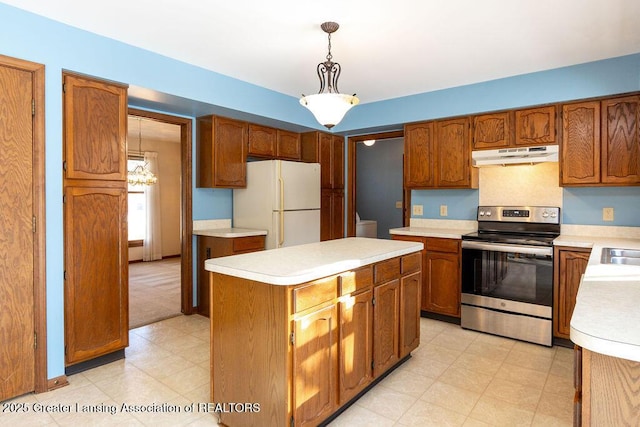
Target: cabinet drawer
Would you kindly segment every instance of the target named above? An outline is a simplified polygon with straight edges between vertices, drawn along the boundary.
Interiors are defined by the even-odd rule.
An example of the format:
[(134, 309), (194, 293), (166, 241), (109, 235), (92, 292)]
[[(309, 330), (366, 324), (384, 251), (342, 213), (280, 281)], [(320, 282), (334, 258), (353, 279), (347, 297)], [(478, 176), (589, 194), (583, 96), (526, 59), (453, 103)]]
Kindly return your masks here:
[(401, 274), (406, 274), (420, 270), (421, 266), (421, 252), (417, 252), (415, 253), (403, 256), (401, 260)]
[(333, 299), (337, 297), (338, 281), (337, 275), (332, 277), (317, 280), (293, 289), (293, 312), (296, 313)]
[(374, 265), (374, 280), (376, 284), (378, 284), (394, 279), (398, 278), (400, 274), (400, 258), (396, 257), (385, 261), (383, 261)]
[(373, 285), (373, 266), (367, 266), (355, 270), (340, 274), (340, 295), (344, 295), (357, 292)]
[(234, 253), (262, 250), (264, 249), (265, 241), (265, 236), (249, 236), (243, 237), (233, 238), (233, 249)]
[(445, 252), (458, 253), (459, 251), (461, 241), (456, 239), (429, 238), (428, 238), (426, 242), (426, 250), (430, 252), (432, 251), (439, 252)]

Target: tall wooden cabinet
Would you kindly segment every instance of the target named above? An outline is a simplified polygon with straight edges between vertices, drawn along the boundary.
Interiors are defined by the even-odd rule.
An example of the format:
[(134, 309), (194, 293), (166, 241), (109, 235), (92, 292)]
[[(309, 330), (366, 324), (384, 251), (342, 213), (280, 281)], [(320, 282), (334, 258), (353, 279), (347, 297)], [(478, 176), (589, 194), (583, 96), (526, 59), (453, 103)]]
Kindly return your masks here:
[(64, 176), (65, 342), (65, 362), (68, 366), (123, 349), (128, 345), (128, 275), (126, 138), (127, 134), (127, 86), (64, 72), (63, 78), (64, 124), (63, 132)]
[(344, 183), (344, 155), (345, 149), (343, 137), (320, 132), (309, 132), (301, 135), (301, 160), (314, 163), (320, 163), (321, 167), (321, 226), (320, 237), (321, 241), (336, 239), (344, 237), (345, 226), (344, 215), (345, 204)]

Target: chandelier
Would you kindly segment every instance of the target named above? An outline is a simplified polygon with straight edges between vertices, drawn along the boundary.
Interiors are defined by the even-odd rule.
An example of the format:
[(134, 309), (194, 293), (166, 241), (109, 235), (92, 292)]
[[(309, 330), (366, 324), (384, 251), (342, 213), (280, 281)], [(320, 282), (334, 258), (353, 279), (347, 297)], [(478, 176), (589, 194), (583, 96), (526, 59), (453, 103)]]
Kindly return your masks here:
[(322, 30), (328, 34), (328, 53), (326, 57), (326, 61), (319, 63), (317, 67), (317, 72), (320, 82), (320, 91), (316, 94), (307, 96), (303, 95), (299, 102), (311, 111), (318, 122), (326, 127), (330, 129), (340, 122), (348, 110), (359, 103), (359, 99), (355, 95), (340, 94), (338, 88), (338, 80), (341, 70), (341, 65), (332, 61), (331, 46), (331, 34), (338, 30), (339, 24), (332, 22), (325, 22), (321, 24)]
[[(139, 186), (145, 185), (149, 186), (154, 184), (157, 182), (157, 178), (155, 174), (148, 169), (148, 164), (146, 161), (143, 165), (139, 164), (133, 169), (128, 172), (128, 184), (135, 185), (141, 185)], [(138, 139), (139, 151), (142, 155), (141, 144), (141, 123), (142, 119), (138, 117), (139, 126)]]

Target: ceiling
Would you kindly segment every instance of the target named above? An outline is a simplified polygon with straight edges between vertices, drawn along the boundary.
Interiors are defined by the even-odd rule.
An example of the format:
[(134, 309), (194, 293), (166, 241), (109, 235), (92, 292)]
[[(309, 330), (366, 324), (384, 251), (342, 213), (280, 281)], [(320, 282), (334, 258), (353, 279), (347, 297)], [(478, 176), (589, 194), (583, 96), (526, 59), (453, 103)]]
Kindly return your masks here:
[(144, 148), (145, 141), (151, 140), (156, 142), (181, 143), (181, 127), (177, 125), (137, 116), (130, 116), (128, 118), (128, 145), (130, 150), (139, 151), (139, 147)]
[(297, 97), (317, 92), (319, 84), (315, 68), (327, 55), (327, 38), (320, 28), (320, 23), (330, 20), (338, 22), (341, 28), (332, 36), (332, 58), (342, 66), (339, 90), (345, 93), (357, 93), (362, 103), (371, 102), (640, 52), (640, 0), (404, 0), (400, 1), (366, 0), (188, 0), (111, 0), (107, 2), (94, 2), (83, 0), (0, 0), (6, 3), (108, 37), (254, 84)]

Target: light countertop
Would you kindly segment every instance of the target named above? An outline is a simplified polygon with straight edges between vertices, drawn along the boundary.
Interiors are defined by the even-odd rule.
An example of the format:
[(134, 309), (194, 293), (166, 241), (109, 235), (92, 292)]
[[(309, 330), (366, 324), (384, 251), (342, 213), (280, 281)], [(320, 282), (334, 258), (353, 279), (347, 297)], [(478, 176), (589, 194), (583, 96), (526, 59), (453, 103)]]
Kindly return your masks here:
[(291, 285), (300, 284), (336, 274), (366, 265), (423, 250), (423, 243), (356, 237), (327, 241), (218, 258), (209, 259), (205, 261), (205, 270), (276, 285)]
[(635, 239), (575, 236), (562, 236), (554, 242), (556, 245), (580, 247), (578, 243), (583, 242), (582, 247), (591, 247), (592, 251), (579, 288), (575, 306), (570, 325), (570, 335), (573, 342), (592, 351), (611, 356), (640, 362), (640, 266), (601, 264), (602, 249), (608, 247), (634, 249), (640, 249), (640, 239)]
[(445, 238), (456, 239), (461, 239), (461, 236), (475, 231), (475, 229), (469, 228), (452, 228), (430, 227), (421, 227), (411, 226), (409, 227), (395, 228), (389, 230), (390, 234), (395, 235), (401, 235), (425, 237)]
[(267, 235), (267, 230), (261, 230), (241, 228), (235, 228), (220, 228), (208, 229), (194, 230), (192, 234), (196, 235), (214, 237), (229, 238), (248, 237), (252, 236)]

